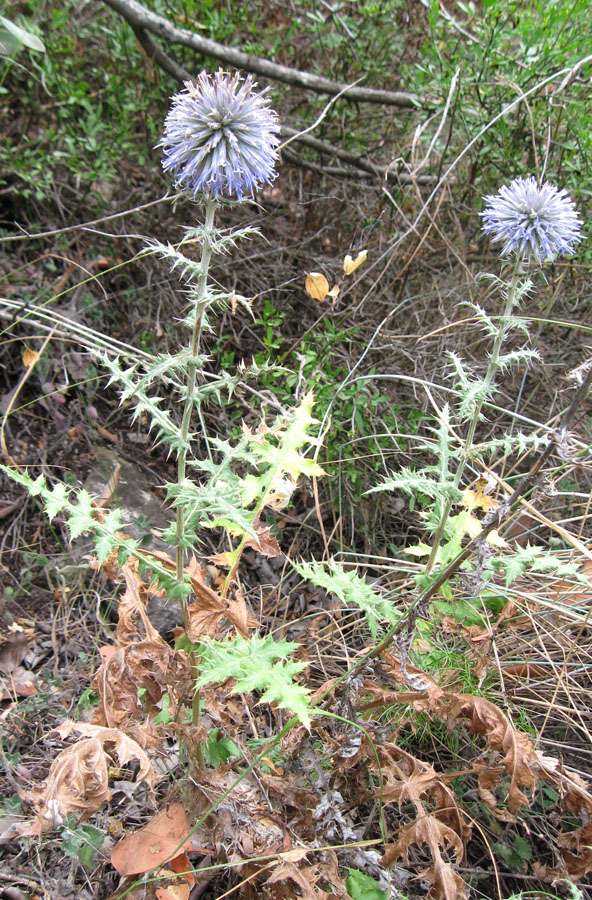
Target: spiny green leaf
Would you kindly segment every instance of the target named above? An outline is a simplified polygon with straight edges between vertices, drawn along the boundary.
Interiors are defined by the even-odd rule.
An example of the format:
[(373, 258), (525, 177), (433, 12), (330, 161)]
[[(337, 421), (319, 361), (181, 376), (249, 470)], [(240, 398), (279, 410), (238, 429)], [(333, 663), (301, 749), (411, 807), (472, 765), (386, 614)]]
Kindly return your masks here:
[(62, 482), (57, 482), (53, 489), (44, 492), (44, 501), (47, 515), (50, 521), (69, 504), (70, 489)]
[(246, 640), (237, 634), (234, 638), (228, 637), (220, 641), (208, 641), (200, 645), (201, 663), (201, 673), (195, 685), (198, 689), (208, 684), (221, 683), (230, 678), (237, 680), (232, 693), (259, 691), (263, 702), (276, 702), (280, 707), (292, 711), (307, 728), (311, 724), (307, 701), (309, 691), (293, 681), (293, 677), (308, 664), (286, 660), (287, 656), (298, 648), (298, 644), (282, 640), (276, 642), (271, 635), (264, 638), (255, 635)]
[(328, 572), (321, 562), (293, 564), (294, 568), (302, 577), (316, 585), (325, 589), (336, 595), (346, 607), (354, 603), (365, 615), (371, 635), (375, 639), (381, 622), (386, 621), (390, 624), (396, 624), (400, 619), (403, 612), (395, 607), (392, 602), (376, 591), (361, 577), (354, 571), (345, 571), (342, 565), (331, 559), (328, 564)]
[(94, 517), (95, 509), (93, 506), (93, 499), (87, 491), (83, 489), (77, 494), (77, 501), (76, 505), (71, 505), (67, 524), (70, 531), (71, 538), (74, 539), (83, 533), (89, 531), (94, 531), (97, 524)]
[(21, 473), (16, 469), (1, 464), (0, 470), (14, 481), (27, 489), (31, 496), (37, 496), (46, 490), (46, 480), (43, 474), (39, 475), (34, 481), (26, 471)]

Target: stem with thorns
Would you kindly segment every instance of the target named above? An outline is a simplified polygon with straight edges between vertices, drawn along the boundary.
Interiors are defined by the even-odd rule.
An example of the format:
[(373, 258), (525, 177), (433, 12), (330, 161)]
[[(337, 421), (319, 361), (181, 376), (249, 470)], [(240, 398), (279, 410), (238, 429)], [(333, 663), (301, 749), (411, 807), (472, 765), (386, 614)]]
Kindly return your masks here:
[[(199, 352), (205, 312), (207, 307), (207, 277), (212, 254), (211, 237), (216, 207), (215, 201), (208, 201), (206, 208), (204, 234), (200, 265), (200, 272), (194, 299), (194, 319), (190, 347), (187, 382), (187, 390), (180, 433), (182, 445), (178, 456), (177, 482), (180, 487), (186, 477), (187, 443), (192, 413), (195, 405), (195, 390), (197, 378), (197, 358)], [(184, 585), (184, 550), (183, 545), (185, 529), (185, 512), (182, 504), (177, 507), (176, 526), (176, 579), (179, 585)], [(192, 706), (192, 720), (194, 726), (198, 726), (200, 721), (200, 700), (199, 691), (195, 691)], [(187, 597), (182, 596), (181, 604), (185, 629), (188, 636), (190, 626)], [(191, 650), (191, 664), (192, 675), (195, 681), (199, 674), (199, 658), (196, 650)], [(204, 768), (203, 752), (199, 744), (197, 753), (199, 768)]]
[[(482, 408), (494, 379), (499, 365), (501, 347), (507, 332), (507, 322), (518, 300), (520, 280), (524, 273), (523, 260), (517, 255), (511, 278), (507, 286), (505, 310), (500, 319), (482, 386), (481, 397), (476, 401), (473, 415), (468, 428), (463, 454), (454, 477), (453, 488), (458, 489), (472, 447), (477, 426), (479, 422)], [(434, 566), (450, 512), (454, 502), (453, 498), (448, 498), (445, 503), (426, 567), (425, 573), (429, 575)]]

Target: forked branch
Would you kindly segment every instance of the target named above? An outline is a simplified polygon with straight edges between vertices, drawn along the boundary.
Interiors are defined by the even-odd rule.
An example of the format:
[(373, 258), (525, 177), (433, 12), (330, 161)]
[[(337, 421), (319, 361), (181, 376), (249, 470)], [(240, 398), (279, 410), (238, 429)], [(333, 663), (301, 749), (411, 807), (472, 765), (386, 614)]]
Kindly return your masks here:
[[(335, 95), (343, 91), (348, 86), (333, 80), (279, 64), (218, 43), (187, 29), (179, 28), (165, 18), (149, 10), (136, 0), (103, 0), (107, 5), (123, 16), (133, 29), (143, 47), (161, 66), (166, 55), (157, 47), (146, 32), (156, 35), (164, 41), (189, 47), (198, 53), (214, 58), (227, 65), (277, 81), (322, 94)], [(396, 92), (356, 86), (348, 89), (344, 97), (350, 101), (375, 103), (402, 108), (423, 108), (426, 104), (416, 95), (405, 92)], [(169, 70), (173, 75), (173, 66), (179, 72), (181, 68), (168, 57)]]

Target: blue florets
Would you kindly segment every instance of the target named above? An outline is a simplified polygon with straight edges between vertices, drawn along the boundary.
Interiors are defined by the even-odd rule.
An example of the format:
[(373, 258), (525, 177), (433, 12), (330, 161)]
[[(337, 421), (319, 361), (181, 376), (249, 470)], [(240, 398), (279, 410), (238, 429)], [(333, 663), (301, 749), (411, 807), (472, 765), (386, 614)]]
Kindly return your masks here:
[(575, 244), (582, 240), (581, 229), (582, 223), (576, 211), (575, 206), (566, 190), (559, 190), (548, 182), (539, 188), (533, 176), (526, 178), (515, 178), (510, 185), (503, 186), (498, 194), (485, 196), (487, 206), (481, 214), (483, 221), (483, 231), (491, 235), (494, 243), (503, 243), (501, 256), (515, 254), (527, 262), (541, 263), (545, 260), (552, 260), (559, 255), (573, 254)]
[(250, 75), (243, 81), (238, 73), (231, 76), (220, 70), (211, 78), (205, 71), (199, 75), (196, 83), (186, 82), (185, 89), (173, 97), (173, 105), (165, 120), (164, 135), (158, 146), (164, 150), (163, 170), (174, 173), (176, 186), (196, 199), (199, 194), (214, 200), (222, 195), (241, 200), (245, 195), (251, 195), (265, 183), (271, 183), (275, 177), (275, 164), (278, 158), (279, 128), (277, 116), (268, 106), (268, 101), (263, 92), (253, 93), (254, 82)]

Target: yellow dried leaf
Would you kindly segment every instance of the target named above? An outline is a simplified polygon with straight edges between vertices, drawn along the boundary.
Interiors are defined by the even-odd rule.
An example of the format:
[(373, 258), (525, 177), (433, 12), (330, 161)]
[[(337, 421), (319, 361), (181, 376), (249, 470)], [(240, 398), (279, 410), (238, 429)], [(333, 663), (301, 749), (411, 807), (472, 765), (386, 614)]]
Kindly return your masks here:
[(314, 273), (308, 273), (305, 282), (305, 289), (311, 298), (321, 302), (324, 300), (329, 292), (329, 284), (325, 276), (321, 273), (312, 272)]
[(469, 488), (463, 489), (461, 504), (470, 511), (479, 508), (488, 511), (497, 508), (499, 504), (493, 497), (489, 496), (480, 490), (477, 482), (477, 490), (473, 490)]
[(40, 354), (30, 348), (26, 347), (22, 355), (22, 360), (24, 365), (28, 368), (32, 368), (38, 361), (40, 357)]
[(340, 291), (340, 289), (338, 285), (337, 284), (333, 286), (333, 288), (328, 292), (328, 296), (329, 296), (334, 300), (336, 299)]
[(295, 863), (300, 861), (305, 858), (310, 851), (309, 849), (296, 848), (279, 854), (280, 858), (291, 863)]
[(358, 254), (355, 260), (348, 254), (344, 259), (343, 266), (344, 274), (348, 276), (354, 273), (367, 259), (367, 251), (362, 249)]
[(494, 529), (488, 534), (486, 539), (488, 543), (495, 547), (502, 549), (507, 549), (509, 545), (499, 534), (497, 530)]

